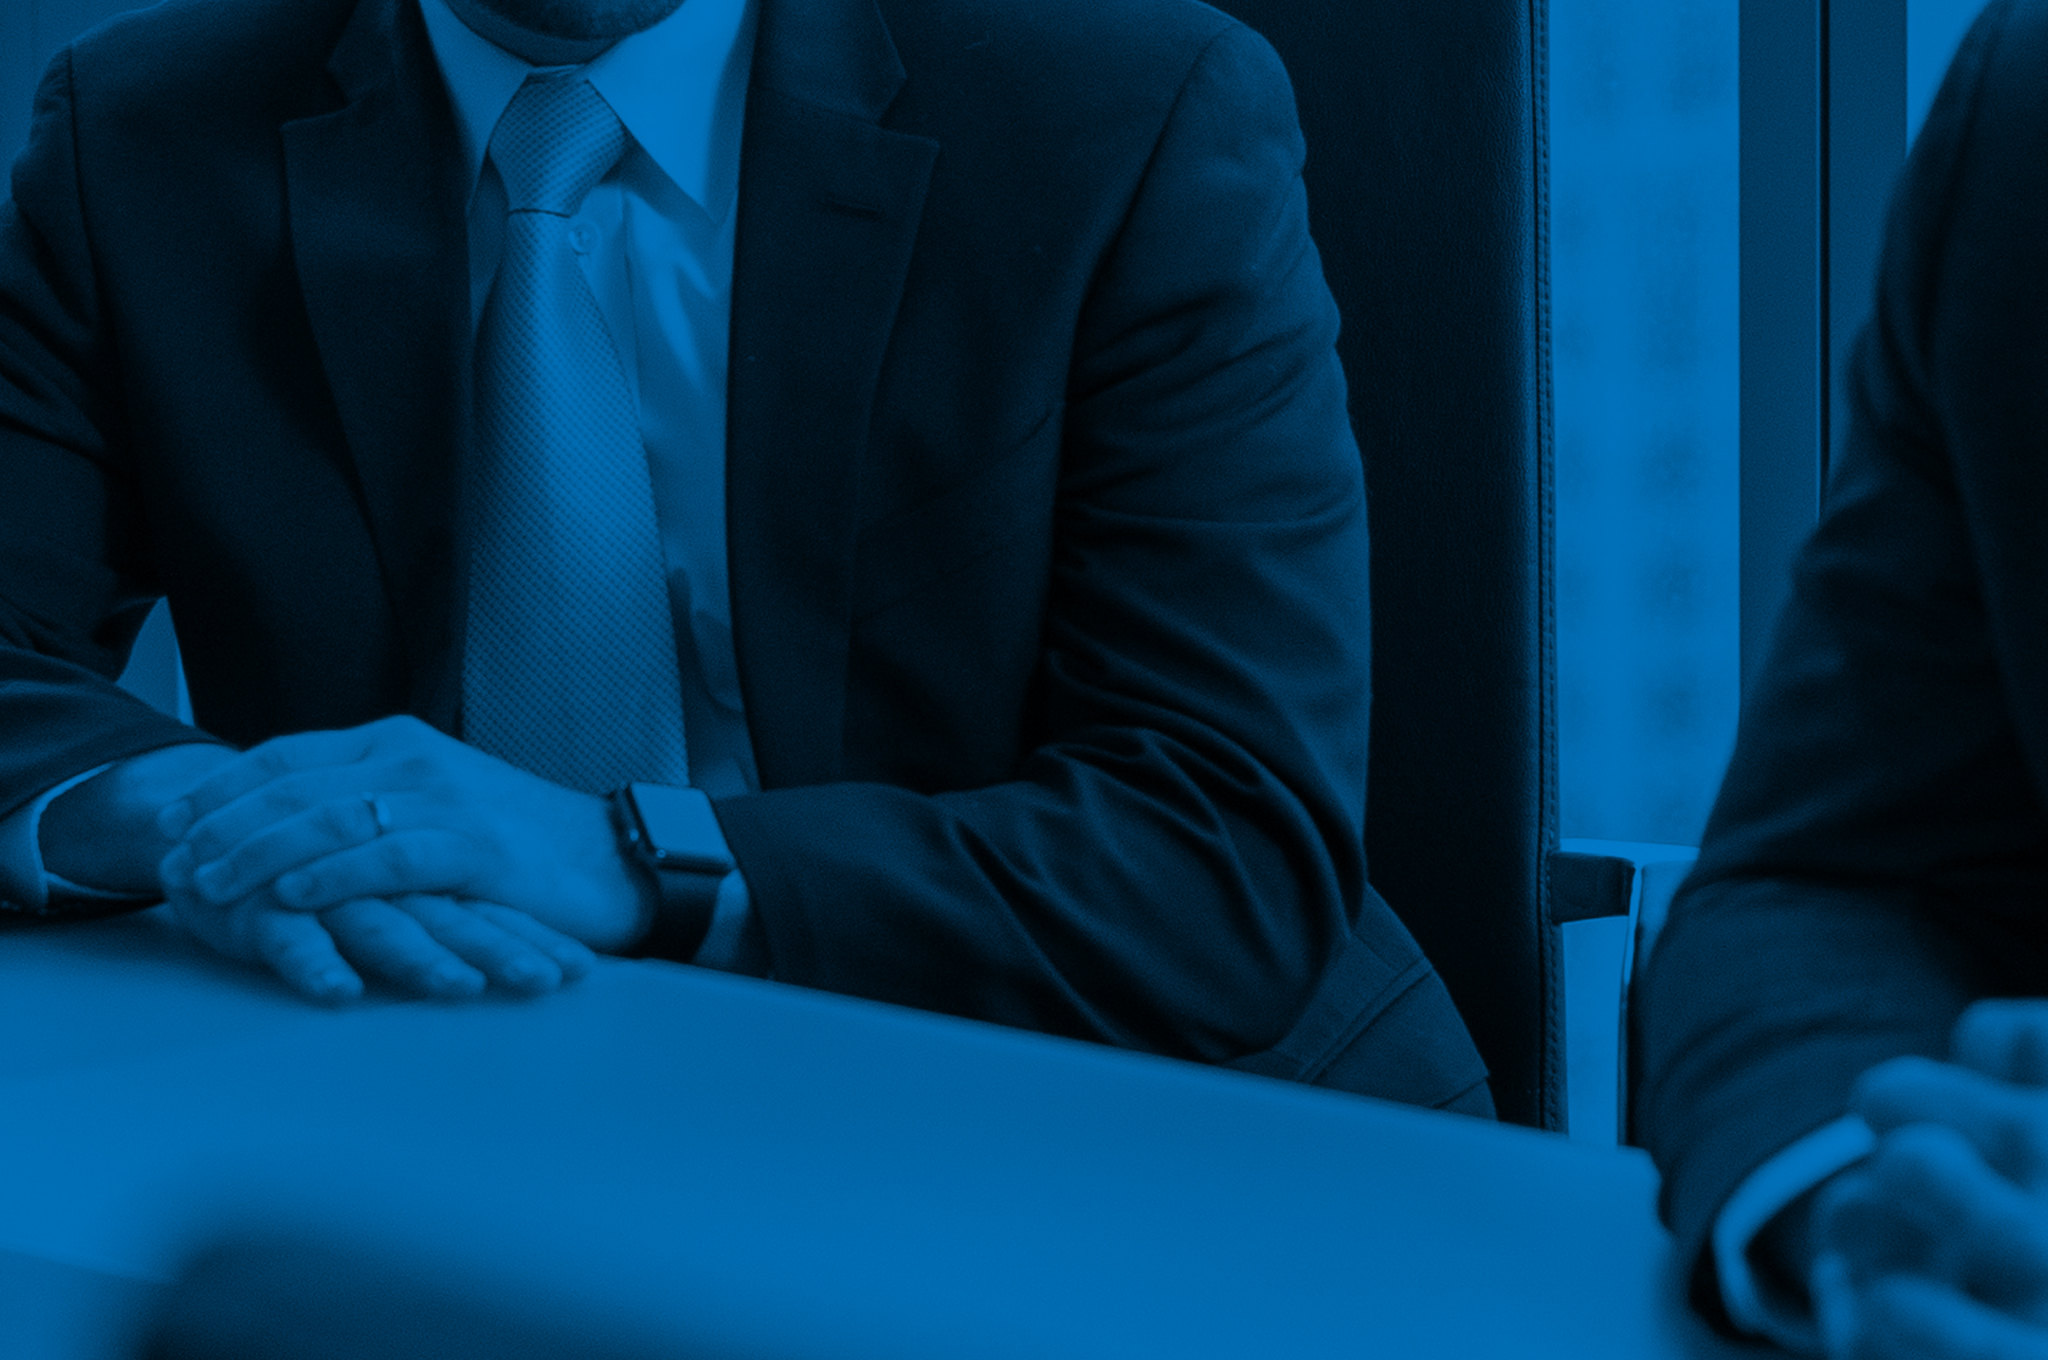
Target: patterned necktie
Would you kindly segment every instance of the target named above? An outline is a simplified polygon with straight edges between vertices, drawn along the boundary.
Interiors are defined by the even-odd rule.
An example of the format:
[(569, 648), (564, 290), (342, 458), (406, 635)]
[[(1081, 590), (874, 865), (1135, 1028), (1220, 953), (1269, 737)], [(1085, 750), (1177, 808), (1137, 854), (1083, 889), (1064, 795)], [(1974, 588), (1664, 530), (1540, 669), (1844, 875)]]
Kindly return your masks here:
[(489, 150), (509, 199), (502, 258), (481, 320), (477, 343), (477, 471), (464, 689), (464, 737), (474, 745), (555, 783), (595, 793), (634, 779), (685, 784), (687, 771), (675, 640), (646, 456), (618, 354), (568, 239), (569, 217), (624, 153), (625, 129), (586, 79), (574, 75), (530, 78), (510, 103), (493, 133)]

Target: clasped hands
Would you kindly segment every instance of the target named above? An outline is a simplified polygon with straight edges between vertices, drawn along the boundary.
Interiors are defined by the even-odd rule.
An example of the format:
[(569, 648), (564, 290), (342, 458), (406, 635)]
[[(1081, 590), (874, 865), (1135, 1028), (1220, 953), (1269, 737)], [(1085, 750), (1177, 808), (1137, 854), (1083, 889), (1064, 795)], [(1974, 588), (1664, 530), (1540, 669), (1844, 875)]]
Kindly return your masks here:
[(293, 988), (317, 1000), (340, 1003), (362, 994), (365, 976), (439, 999), (475, 996), (490, 986), (527, 994), (549, 991), (589, 971), (593, 949), (622, 949), (644, 933), (653, 908), (621, 855), (603, 799), (550, 783), (403, 716), (345, 730), (310, 732), (274, 739), (231, 758), (161, 810), (156, 826), (174, 845), (158, 868), (173, 915), (206, 943), (231, 957), (269, 965)]
[(1874, 1154), (1824, 1187), (1814, 1205), (1812, 1294), (1830, 1360), (2048, 1360), (2048, 1001), (1991, 1001), (1972, 1006), (1955, 1028), (1950, 1063), (1906, 1057), (1873, 1068), (1856, 1087), (1851, 1106), (1879, 1136)]

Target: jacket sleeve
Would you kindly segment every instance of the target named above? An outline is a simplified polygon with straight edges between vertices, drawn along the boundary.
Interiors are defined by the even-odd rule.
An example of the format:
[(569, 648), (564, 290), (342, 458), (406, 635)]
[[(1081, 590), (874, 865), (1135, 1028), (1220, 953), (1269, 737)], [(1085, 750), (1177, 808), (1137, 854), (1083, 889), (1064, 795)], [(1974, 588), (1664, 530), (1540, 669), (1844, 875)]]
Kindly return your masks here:
[(1218, 1061), (1266, 1046), (1287, 1029), (1324, 961), (1364, 908), (1363, 829), (1369, 660), (1363, 476), (1333, 345), (1338, 320), (1307, 232), (1301, 140), (1284, 71), (1262, 39), (1231, 26), (1210, 44), (1188, 74), (1082, 312), (1064, 410), (1051, 582), (1030, 723), (1036, 738), (1010, 780), (935, 795), (853, 782), (783, 789), (722, 801), (718, 812), (750, 885), (777, 979), (1156, 1052)]
[(2004, 550), (1994, 486), (2024, 446), (1969, 385), (1987, 379), (1986, 356), (2040, 351), (2042, 314), (1979, 307), (2003, 287), (1981, 282), (2014, 265), (1990, 223), (2030, 186), (1999, 179), (1993, 148), (2031, 143), (2044, 126), (1986, 91), (2039, 83), (2045, 47), (2030, 17), (2024, 46), (2008, 26), (2019, 6), (1994, 2), (1971, 30), (1912, 154), (1891, 212), (1873, 319), (1859, 339), (1850, 370), (1851, 427), (1833, 470), (1821, 523), (1797, 560), (1793, 592), (1745, 705), (1737, 746), (1694, 872), (1679, 895), (1637, 998), (1636, 1132), (1663, 1172), (1661, 1208), (1694, 1272), (1695, 1297), (1712, 1317), (1721, 1314), (1706, 1243), (1712, 1220), (1740, 1182), (1781, 1148), (1842, 1114), (1851, 1084), (1869, 1066), (1904, 1054), (1944, 1055), (1955, 1018), (1978, 997), (2042, 989), (2043, 898), (2048, 892), (2048, 825), (2019, 724), (2036, 697), (2015, 692), (2013, 638), (2043, 625), (2039, 598), (2020, 599), (1988, 564)]
[(162, 746), (205, 739), (114, 684), (157, 594), (146, 556), (147, 529), (126, 471), (117, 352), (96, 282), (89, 224), (74, 160), (68, 52), (58, 55), (38, 91), (29, 145), (13, 166), (10, 196), (0, 202), (0, 736), (0, 817), (20, 811), (43, 792), (92, 767)]

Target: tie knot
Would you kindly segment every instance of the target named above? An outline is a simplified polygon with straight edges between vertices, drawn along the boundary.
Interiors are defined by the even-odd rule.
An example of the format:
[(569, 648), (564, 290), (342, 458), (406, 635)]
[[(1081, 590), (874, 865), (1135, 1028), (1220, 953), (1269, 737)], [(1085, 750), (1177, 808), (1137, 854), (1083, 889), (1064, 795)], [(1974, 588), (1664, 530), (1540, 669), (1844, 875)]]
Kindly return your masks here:
[(489, 152), (506, 186), (509, 211), (539, 211), (565, 216), (574, 213), (590, 189), (617, 163), (625, 150), (625, 131), (612, 109), (582, 75), (532, 76), (518, 91), (499, 120), (490, 141)]

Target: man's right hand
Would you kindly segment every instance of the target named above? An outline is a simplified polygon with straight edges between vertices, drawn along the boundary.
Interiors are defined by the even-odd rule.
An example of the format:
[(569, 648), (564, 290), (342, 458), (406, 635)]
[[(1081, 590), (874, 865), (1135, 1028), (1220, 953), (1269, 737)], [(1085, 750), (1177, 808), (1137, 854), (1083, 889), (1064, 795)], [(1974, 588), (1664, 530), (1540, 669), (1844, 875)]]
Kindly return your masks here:
[(46, 869), (81, 886), (142, 895), (162, 892), (175, 918), (205, 943), (231, 958), (267, 966), (301, 994), (332, 1005), (361, 996), (365, 977), (415, 994), (450, 1000), (477, 995), (490, 986), (528, 995), (550, 991), (589, 972), (594, 957), (586, 947), (516, 911), (495, 904), (430, 895), (352, 900), (316, 915), (286, 909), (262, 891), (219, 906), (193, 893), (189, 884), (162, 881), (158, 865), (172, 846), (156, 825), (160, 810), (239, 755), (232, 748), (196, 743), (167, 747), (125, 760), (51, 801), (38, 831)]

